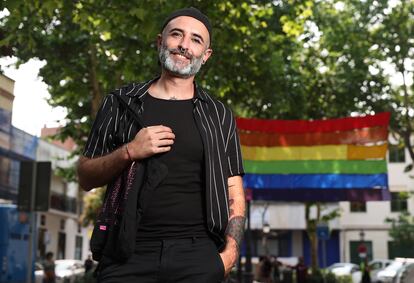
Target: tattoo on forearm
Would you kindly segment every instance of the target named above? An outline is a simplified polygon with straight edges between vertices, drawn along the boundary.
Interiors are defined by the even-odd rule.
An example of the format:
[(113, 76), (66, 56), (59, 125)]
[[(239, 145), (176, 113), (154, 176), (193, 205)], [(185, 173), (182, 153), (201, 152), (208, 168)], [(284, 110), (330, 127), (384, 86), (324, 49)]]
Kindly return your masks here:
[(232, 218), (231, 218), (226, 229), (226, 230), (225, 234), (233, 238), (237, 244), (238, 248), (240, 248), (243, 236), (244, 229), (245, 223), (245, 217), (243, 216), (236, 216)]
[(234, 214), (234, 209), (230, 207), (233, 205), (234, 201), (234, 199), (230, 199), (229, 202), (229, 208), (230, 206), (229, 213), (229, 217), (232, 217)]

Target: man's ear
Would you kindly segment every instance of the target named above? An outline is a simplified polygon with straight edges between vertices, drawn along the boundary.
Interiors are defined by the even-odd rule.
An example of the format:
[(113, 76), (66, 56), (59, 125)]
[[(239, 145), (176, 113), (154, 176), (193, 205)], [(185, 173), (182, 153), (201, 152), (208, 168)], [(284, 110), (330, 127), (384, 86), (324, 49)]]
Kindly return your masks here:
[(205, 64), (212, 54), (213, 50), (210, 48), (209, 48), (204, 52), (203, 59), (203, 64)]
[(157, 49), (159, 50), (162, 44), (162, 34), (158, 34), (157, 37)]

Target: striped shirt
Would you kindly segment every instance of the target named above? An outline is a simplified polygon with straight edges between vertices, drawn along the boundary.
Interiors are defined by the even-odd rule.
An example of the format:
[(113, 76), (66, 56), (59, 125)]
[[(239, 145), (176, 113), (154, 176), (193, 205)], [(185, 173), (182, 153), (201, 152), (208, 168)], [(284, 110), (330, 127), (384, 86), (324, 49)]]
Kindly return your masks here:
[[(217, 240), (224, 243), (224, 233), (228, 222), (229, 214), (228, 187), (228, 177), (244, 174), (239, 139), (235, 122), (232, 112), (221, 102), (213, 98), (200, 87), (195, 84), (195, 94), (193, 100), (194, 107), (193, 114), (203, 142), (204, 151), (205, 171), (206, 218), (207, 227), (213, 236), (218, 236)], [(152, 82), (157, 79), (153, 79), (144, 83), (134, 83), (116, 90), (105, 98), (95, 120), (83, 154), (87, 157), (92, 158), (101, 156), (111, 152), (134, 138), (139, 128), (124, 108), (118, 106), (117, 99), (113, 97), (115, 93), (119, 94), (140, 117), (145, 110), (144, 99)]]

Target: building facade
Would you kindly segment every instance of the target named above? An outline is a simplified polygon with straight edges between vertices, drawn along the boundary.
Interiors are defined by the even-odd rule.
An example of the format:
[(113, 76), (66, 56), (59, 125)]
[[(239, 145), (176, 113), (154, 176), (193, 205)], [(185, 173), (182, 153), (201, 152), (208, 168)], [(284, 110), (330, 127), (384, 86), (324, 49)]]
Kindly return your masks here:
[(14, 81), (4, 75), (0, 75), (0, 203), (17, 204), (19, 191), (20, 161), (50, 161), (52, 165), (49, 205), (48, 211), (36, 212), (35, 237), (36, 256), (41, 260), (48, 251), (54, 252), (56, 259), (85, 259), (89, 252), (90, 229), (80, 226), (80, 215), (82, 211), (82, 196), (76, 183), (66, 181), (57, 174), (57, 168), (74, 166), (74, 160), (66, 160), (71, 151), (62, 144), (54, 144), (25, 132), (12, 126), (11, 122), (14, 96), (13, 97)]
[[(319, 251), (318, 260), (321, 267), (327, 266), (336, 262), (349, 262), (360, 263), (360, 248), (361, 244), (365, 246), (368, 259), (390, 259), (401, 256), (407, 257), (406, 251), (398, 250), (389, 235), (390, 223), (386, 222), (387, 217), (397, 219), (401, 212), (408, 212), (414, 216), (414, 198), (411, 193), (414, 188), (414, 179), (409, 176), (413, 173), (403, 171), (410, 162), (408, 153), (402, 148), (391, 143), (389, 146), (387, 164), (391, 201), (352, 202), (326, 203), (322, 205), (322, 213), (327, 213), (333, 210), (340, 210), (340, 216), (328, 222), (329, 230), (329, 239), (318, 241)], [(306, 231), (305, 208), (303, 203), (283, 202), (258, 202), (253, 201), (251, 205), (252, 251), (253, 256), (259, 256), (267, 253), (283, 257), (295, 257), (304, 256), (306, 264), (310, 264), (310, 246)], [(316, 210), (311, 211), (311, 217), (316, 215)]]

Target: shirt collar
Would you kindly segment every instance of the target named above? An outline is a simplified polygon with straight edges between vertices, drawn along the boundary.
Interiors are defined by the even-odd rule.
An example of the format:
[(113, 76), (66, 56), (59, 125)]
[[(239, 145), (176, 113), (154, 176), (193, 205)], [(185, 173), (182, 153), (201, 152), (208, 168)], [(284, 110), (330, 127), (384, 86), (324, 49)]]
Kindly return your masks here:
[[(132, 97), (138, 97), (141, 103), (142, 102), (144, 98), (148, 91), (148, 90), (152, 83), (159, 79), (159, 76), (157, 77), (147, 81), (142, 84), (140, 84), (134, 83), (133, 86), (132, 90), (128, 91), (125, 95)], [(194, 87), (195, 91), (194, 100), (199, 100), (204, 102), (208, 101), (205, 93), (203, 89), (194, 81)]]

